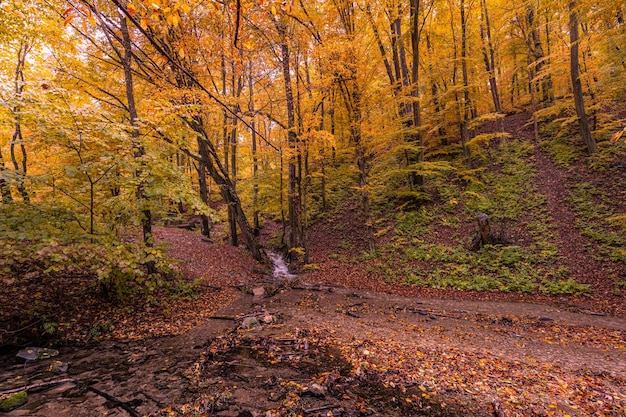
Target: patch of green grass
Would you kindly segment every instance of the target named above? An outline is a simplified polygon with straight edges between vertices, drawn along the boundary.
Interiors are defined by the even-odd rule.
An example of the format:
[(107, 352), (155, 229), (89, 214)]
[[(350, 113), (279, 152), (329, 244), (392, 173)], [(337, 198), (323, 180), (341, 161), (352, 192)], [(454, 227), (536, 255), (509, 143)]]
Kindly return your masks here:
[(573, 280), (564, 281), (563, 277), (567, 276), (567, 270), (563, 268), (554, 269), (552, 255), (545, 257), (540, 251), (513, 245), (509, 246), (496, 245), (487, 246), (476, 252), (469, 251), (464, 245), (451, 246), (428, 243), (415, 239), (410, 241), (403, 239), (399, 245), (397, 241), (387, 246), (383, 256), (389, 257), (387, 264), (377, 266), (376, 272), (388, 282), (401, 282), (411, 285), (443, 289), (450, 288), (465, 290), (533, 293), (539, 291), (557, 294), (577, 294), (586, 292), (589, 288), (576, 286)]
[(420, 236), (424, 234), (428, 231), (433, 218), (425, 207), (422, 207), (416, 211), (400, 212), (396, 215), (396, 224), (395, 231), (396, 235), (412, 237)]
[(556, 295), (585, 295), (589, 293), (592, 287), (589, 284), (579, 283), (572, 278), (565, 280), (558, 280), (554, 281), (544, 280), (541, 285), (540, 290), (544, 293)]
[(582, 235), (587, 237), (599, 245), (598, 255), (603, 259), (618, 262), (626, 262), (626, 228), (620, 223), (615, 222), (616, 215), (606, 202), (609, 197), (599, 189), (588, 183), (581, 183), (572, 188), (570, 194), (568, 201), (574, 209), (577, 215), (577, 220), (576, 225), (580, 230)]
[(559, 165), (569, 167), (572, 163), (581, 159), (583, 155), (580, 145), (572, 143), (564, 138), (552, 138), (547, 140), (542, 141), (540, 145), (550, 156), (553, 161)]

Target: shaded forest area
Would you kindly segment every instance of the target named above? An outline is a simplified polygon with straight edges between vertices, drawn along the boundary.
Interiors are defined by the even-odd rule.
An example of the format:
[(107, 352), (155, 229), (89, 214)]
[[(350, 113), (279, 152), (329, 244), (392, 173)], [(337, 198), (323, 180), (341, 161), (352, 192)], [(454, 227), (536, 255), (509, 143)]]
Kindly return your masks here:
[[(179, 334), (201, 323), (270, 271), (266, 250), (280, 251), (306, 282), (394, 294), (451, 299), (538, 301), (583, 313), (625, 316), (626, 300), (626, 7), (620, 1), (520, 1), (512, 4), (498, 0), (321, 1), (71, 0), (0, 0), (0, 345), (24, 345), (31, 341), (82, 342)], [(481, 238), (476, 224), (478, 216), (487, 215), (491, 232)]]

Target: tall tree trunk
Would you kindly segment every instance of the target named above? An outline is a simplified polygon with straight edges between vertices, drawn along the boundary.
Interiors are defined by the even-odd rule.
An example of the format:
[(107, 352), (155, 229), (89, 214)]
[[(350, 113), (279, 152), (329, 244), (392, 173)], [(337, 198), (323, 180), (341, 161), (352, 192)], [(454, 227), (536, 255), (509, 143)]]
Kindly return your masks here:
[[(139, 139), (140, 133), (137, 123), (138, 117), (136, 107), (134, 92), (131, 63), (132, 55), (132, 45), (125, 15), (120, 10), (119, 14), (122, 37), (122, 42), (124, 50), (123, 64), (125, 83), (125, 87), (131, 130), (132, 145), (134, 150), (134, 156), (139, 162), (140, 166), (144, 165), (142, 159), (146, 153), (144, 148)], [(147, 200), (144, 189), (145, 185), (142, 179), (140, 180), (136, 191), (136, 195), (140, 209), (142, 213), (142, 228), (144, 244), (149, 247), (153, 246), (152, 231), (152, 218), (150, 209), (147, 206)], [(142, 174), (141, 169), (137, 169), (135, 175), (140, 178)], [(153, 265), (148, 267), (153, 268)]]
[[(371, 218), (368, 185), (368, 159), (363, 142), (362, 131), (362, 91), (358, 79), (357, 53), (351, 46), (344, 53), (345, 68), (350, 74), (346, 77), (337, 75), (336, 80), (346, 106), (350, 136), (350, 141), (354, 144), (359, 174), (359, 186), (361, 194), (361, 203), (366, 231), (366, 241), (369, 253), (375, 253), (375, 245)], [(347, 45), (354, 45), (355, 30), (353, 9), (355, 4), (351, 2), (345, 2), (340, 5), (336, 4), (338, 12), (343, 15), (350, 16), (350, 20), (344, 20), (344, 29), (347, 36)]]
[(590, 154), (594, 154), (598, 151), (595, 139), (592, 137), (585, 111), (582, 87), (580, 78), (579, 57), (579, 24), (577, 6), (576, 0), (569, 2), (570, 24), (570, 72), (572, 83), (573, 93), (576, 111), (579, 123), (580, 131), (583, 140)]
[(387, 56), (387, 52), (385, 47), (382, 41), (380, 34), (372, 13), (370, 4), (367, 4), (365, 10), (369, 22), (382, 58), (386, 71), (390, 84), (393, 87), (397, 90), (396, 86), (396, 82), (393, 71), (392, 67)]
[[(411, 80), (412, 86), (411, 91), (412, 122), (412, 126), (415, 131), (411, 136), (411, 141), (420, 148), (417, 154), (417, 158), (411, 158), (411, 163), (424, 161), (424, 149), (420, 103), (419, 98), (419, 53), (420, 33), (419, 16), (421, 0), (410, 0), (411, 35), (412, 57)], [(417, 175), (413, 170), (410, 179), (411, 186), (419, 186), (423, 185), (423, 175)]]
[(487, 73), (488, 73), (490, 89), (495, 111), (498, 113), (502, 113), (501, 103), (497, 83), (495, 71), (495, 54), (491, 34), (491, 28), (488, 10), (486, 4), (486, 0), (481, 0), (481, 17), (480, 32), (483, 43), (483, 57)]
[(433, 47), (428, 33), (426, 33), (426, 44), (429, 54), (428, 71), (430, 75), (431, 92), (433, 109), (437, 117), (437, 125), (439, 126), (437, 130), (438, 135), (442, 140), (442, 144), (445, 146), (449, 144), (445, 134), (442, 112), (442, 105), (439, 96), (439, 87), (433, 67)]
[(548, 73), (544, 75), (543, 70), (547, 63), (543, 49), (536, 19), (536, 11), (534, 7), (531, 3), (527, 3), (526, 20), (528, 27), (527, 43), (530, 51), (534, 58), (535, 73), (541, 77), (541, 83), (537, 85), (541, 85), (541, 101), (544, 103), (549, 103), (551, 95), (552, 85), (551, 75)]
[(290, 249), (301, 248), (306, 253), (306, 244), (304, 241), (304, 237), (302, 221), (302, 205), (301, 196), (298, 191), (300, 186), (300, 179), (297, 175), (298, 150), (297, 136), (295, 130), (295, 116), (294, 97), (292, 89), (289, 46), (288, 46), (286, 33), (287, 27), (284, 22), (276, 21), (276, 27), (280, 39), (281, 61), (285, 90), (286, 108), (287, 112), (288, 144), (289, 155), (288, 166), (288, 205), (290, 232), (288, 244)]
[[(30, 198), (25, 185), (25, 181), (27, 173), (27, 155), (22, 132), (21, 119), (21, 105), (17, 104), (12, 108), (15, 119), (15, 128), (10, 147), (10, 153), (15, 172), (17, 173), (16, 184), (24, 202), (30, 203)], [(19, 46), (14, 77), (14, 91), (16, 100), (21, 100), (25, 84), (24, 69), (27, 55), (32, 46), (28, 39), (22, 39)], [(21, 155), (21, 159), (18, 161), (16, 149), (19, 145)]]
[(248, 78), (249, 100), (249, 112), (253, 115), (250, 123), (251, 131), (251, 145), (253, 164), (253, 226), (255, 235), (259, 233), (260, 228), (258, 202), (259, 183), (258, 172), (257, 139), (256, 134), (256, 120), (254, 116), (255, 109), (254, 98), (254, 87), (252, 69), (252, 60), (250, 60), (248, 64)]
[(472, 166), (471, 153), (467, 144), (469, 141), (469, 126), (471, 107), (469, 88), (467, 58), (467, 21), (468, 17), (466, 11), (465, 0), (461, 0), (460, 4), (461, 22), (461, 60), (463, 83), (462, 117), (460, 125), (460, 134), (467, 165), (470, 169)]

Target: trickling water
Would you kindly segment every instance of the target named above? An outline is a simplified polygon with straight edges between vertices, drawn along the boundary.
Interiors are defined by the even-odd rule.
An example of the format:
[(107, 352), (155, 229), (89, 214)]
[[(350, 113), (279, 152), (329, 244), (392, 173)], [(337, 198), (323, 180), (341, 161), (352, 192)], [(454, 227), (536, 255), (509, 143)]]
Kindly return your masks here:
[(287, 265), (282, 255), (272, 252), (267, 252), (268, 255), (274, 265), (274, 269), (273, 276), (279, 278), (285, 278), (289, 280), (295, 279), (296, 275), (290, 273)]

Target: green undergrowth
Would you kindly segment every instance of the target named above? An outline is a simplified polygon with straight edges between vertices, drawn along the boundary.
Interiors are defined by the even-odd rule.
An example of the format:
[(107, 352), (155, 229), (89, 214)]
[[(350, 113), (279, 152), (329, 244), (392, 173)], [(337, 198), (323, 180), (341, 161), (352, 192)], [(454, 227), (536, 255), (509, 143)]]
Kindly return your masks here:
[[(392, 219), (393, 233), (384, 243), (380, 244), (375, 254), (364, 254), (355, 262), (364, 262), (369, 273), (389, 282), (443, 289), (450, 288), (465, 290), (557, 294), (588, 294), (591, 289), (589, 285), (575, 281), (564, 267), (558, 266), (559, 254), (555, 243), (555, 232), (545, 205), (545, 197), (538, 192), (534, 184), (533, 146), (521, 141), (502, 141), (491, 154), (493, 168), (461, 169), (449, 178), (441, 180), (436, 184), (439, 200), (413, 211), (398, 211)], [(475, 215), (482, 211), (490, 216), (493, 231), (500, 232), (507, 244), (488, 245), (476, 251), (470, 250), (472, 236), (468, 235), (467, 228), (462, 226), (475, 223)], [(512, 240), (508, 232), (516, 228), (520, 230)], [(440, 234), (447, 234), (447, 239), (440, 239)], [(466, 185), (459, 188), (459, 181)]]
[(145, 296), (148, 301), (155, 300), (156, 291), (167, 288), (173, 294), (189, 293), (189, 289), (185, 285), (179, 286), (180, 274), (174, 261), (166, 256), (162, 247), (149, 248), (128, 243), (116, 242), (88, 241), (64, 242), (48, 239), (39, 241), (2, 239), (0, 243), (4, 255), (0, 260), (0, 277), (18, 281), (27, 277), (50, 277), (58, 279), (74, 279), (85, 278), (91, 280), (96, 291), (109, 300), (114, 301), (124, 301), (136, 295)]
[(603, 190), (596, 187), (589, 183), (582, 183), (573, 187), (570, 191), (569, 202), (577, 214), (576, 224), (581, 233), (599, 246), (598, 256), (611, 261), (626, 263), (626, 221), (611, 207), (609, 195)]

